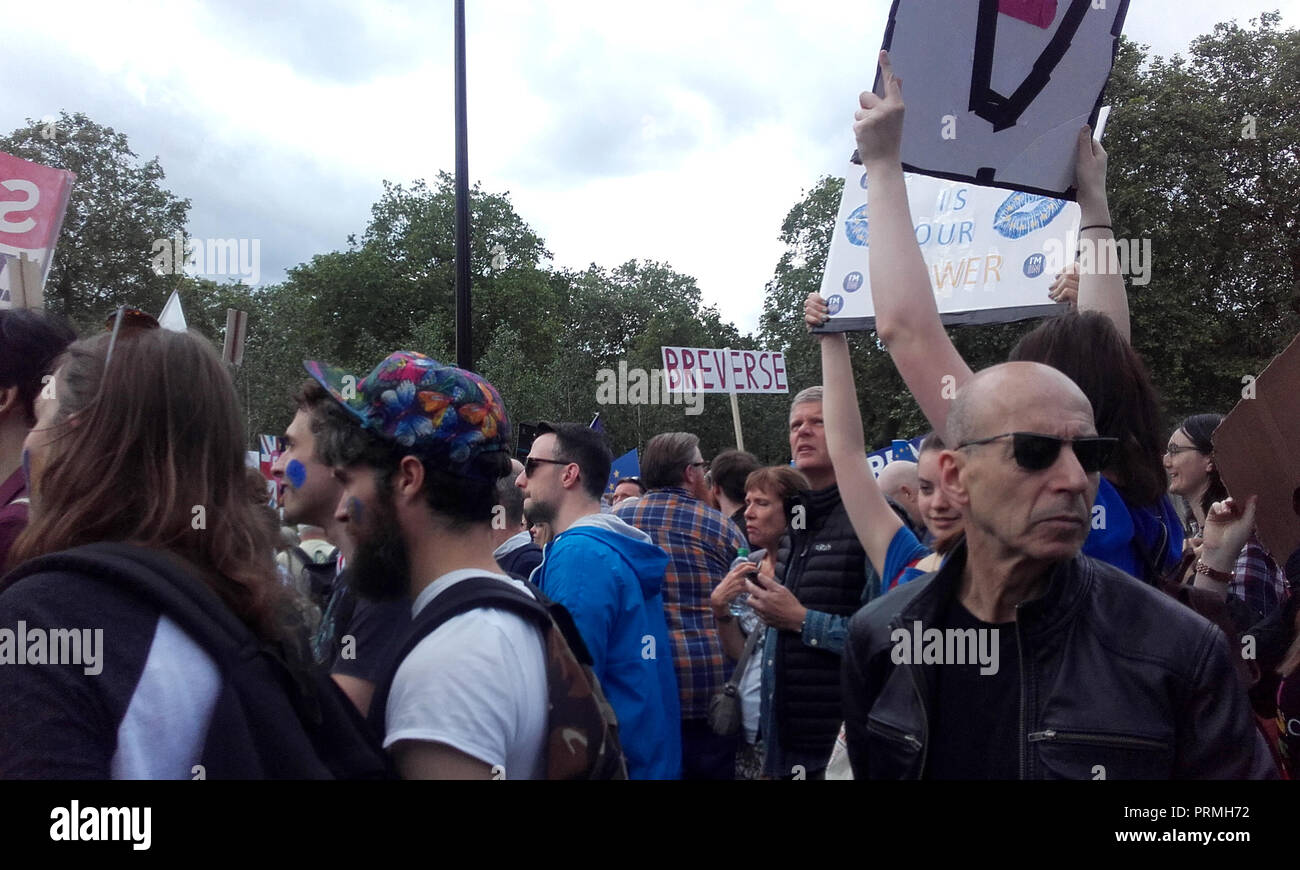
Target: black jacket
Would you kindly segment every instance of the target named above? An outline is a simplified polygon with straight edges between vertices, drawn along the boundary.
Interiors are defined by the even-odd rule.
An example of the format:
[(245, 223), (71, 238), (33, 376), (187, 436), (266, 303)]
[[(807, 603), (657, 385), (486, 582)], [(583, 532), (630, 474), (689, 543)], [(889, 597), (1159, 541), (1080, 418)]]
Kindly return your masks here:
[[(99, 629), (102, 633), (95, 668), (64, 659), (41, 667), (0, 667), (0, 778), (81, 779), (128, 778), (279, 779), (384, 778), (392, 775), (388, 759), (351, 703), (324, 673), (305, 666), (305, 638), (293, 636), (291, 643), (272, 644), (258, 639), (188, 564), (168, 554), (122, 543), (99, 543), (31, 559), (5, 577), (0, 596), (0, 627)], [(178, 681), (187, 685), (188, 702), (165, 710), (149, 687), (175, 689)], [(193, 643), (206, 655), (211, 671), (191, 655), (175, 657)], [(174, 739), (178, 732), (199, 738), (191, 745)]]
[[(802, 510), (803, 522), (792, 522), (778, 547), (775, 577), (809, 610), (837, 617), (845, 623), (880, 584), (852, 527), (836, 486), (821, 490), (800, 492), (793, 500), (796, 519)], [(833, 748), (842, 720), (840, 692), (841, 648), (819, 644), (815, 637), (810, 644), (799, 631), (781, 631), (777, 637), (774, 665), (774, 698), (777, 738), (785, 752), (811, 755), (825, 765)]]
[[(1255, 724), (1223, 634), (1217, 627), (1171, 598), (1112, 567), (1079, 554), (1055, 567), (1045, 596), (1016, 607), (1021, 681), (1020, 767), (1022, 779), (1182, 779), (1277, 778), (1277, 770)], [(933, 699), (930, 693), (934, 665), (893, 665), (891, 631), (915, 625), (941, 627), (944, 609), (959, 584), (967, 551), (962, 543), (939, 571), (900, 587), (863, 609), (851, 620), (843, 667), (844, 704), (849, 755), (856, 779), (923, 778)]]

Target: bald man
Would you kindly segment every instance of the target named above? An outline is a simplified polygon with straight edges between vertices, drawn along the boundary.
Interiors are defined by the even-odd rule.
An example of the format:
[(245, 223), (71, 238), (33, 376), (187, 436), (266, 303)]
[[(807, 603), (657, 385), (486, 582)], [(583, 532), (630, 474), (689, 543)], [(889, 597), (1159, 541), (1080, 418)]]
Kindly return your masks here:
[(966, 537), (937, 572), (913, 581), (859, 611), (851, 621), (843, 671), (847, 741), (855, 778), (1008, 779), (1104, 779), (1276, 778), (1277, 770), (1255, 724), (1220, 629), (1172, 598), (1079, 551), (1092, 525), (1091, 506), (1113, 442), (1096, 437), (1092, 408), (1080, 389), (1059, 371), (1037, 363), (1015, 362), (986, 369), (961, 388), (949, 412), (946, 450), (940, 455), (940, 487), (965, 516)]
[(926, 533), (926, 526), (918, 503), (919, 479), (917, 463), (906, 460), (894, 460), (886, 465), (877, 478), (878, 487), (890, 500), (903, 509), (907, 516), (911, 530), (920, 538)]

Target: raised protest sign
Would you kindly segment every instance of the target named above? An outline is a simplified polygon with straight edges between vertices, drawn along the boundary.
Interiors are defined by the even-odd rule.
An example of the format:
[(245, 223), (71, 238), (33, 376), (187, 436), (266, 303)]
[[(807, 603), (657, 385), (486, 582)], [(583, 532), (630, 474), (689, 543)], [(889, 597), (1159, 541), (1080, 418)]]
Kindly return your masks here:
[[(1006, 322), (1057, 313), (1066, 307), (1051, 301), (1047, 293), (1056, 274), (1073, 259), (1080, 222), (1080, 208), (1073, 202), (908, 173), (905, 178), (916, 238), (927, 266), (941, 319), (947, 324)], [(866, 176), (860, 167), (852, 167), (844, 188), (820, 292), (827, 302), (831, 320), (820, 332), (873, 329), (875, 320), (869, 277), (870, 232), (868, 227)]]
[(29, 274), (39, 275), (39, 284), (33, 289), (30, 279), (23, 283), (28, 307), (39, 306), (39, 285), (45, 282), (53, 261), (53, 255), (75, 178), (73, 173), (37, 164), (0, 152), (0, 307), (10, 307), (14, 302), (12, 291), (18, 288), (20, 260), (24, 255), (35, 264), (35, 270)]
[(670, 392), (722, 393), (744, 394), (749, 393), (768, 394), (789, 393), (785, 362), (782, 352), (771, 351), (678, 347), (665, 346), (661, 348), (665, 381)]
[(1241, 399), (1213, 433), (1214, 460), (1225, 486), (1234, 499), (1242, 502), (1251, 495), (1258, 495), (1256, 526), (1260, 539), (1280, 566), (1300, 545), (1300, 455), (1295, 450), (1300, 441), (1300, 404), (1295, 400), (1300, 393), (1300, 335), (1282, 353), (1275, 357), (1257, 378), (1246, 376)]
[[(1084, 123), (1095, 124), (1127, 9), (1125, 0), (894, 0), (883, 41), (895, 72), (904, 82), (906, 103), (901, 158), (907, 171), (1072, 200), (1077, 135)], [(882, 93), (880, 75), (877, 70), (876, 93)]]

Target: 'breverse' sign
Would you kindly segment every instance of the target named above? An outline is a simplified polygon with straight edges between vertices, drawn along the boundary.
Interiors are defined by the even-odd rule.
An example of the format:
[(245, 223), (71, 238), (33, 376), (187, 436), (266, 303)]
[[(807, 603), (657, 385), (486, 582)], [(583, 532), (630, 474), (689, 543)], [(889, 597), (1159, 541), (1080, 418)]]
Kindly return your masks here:
[(672, 347), (661, 347), (664, 374), (669, 391), (676, 392), (781, 394), (789, 392), (783, 353), (774, 351)]

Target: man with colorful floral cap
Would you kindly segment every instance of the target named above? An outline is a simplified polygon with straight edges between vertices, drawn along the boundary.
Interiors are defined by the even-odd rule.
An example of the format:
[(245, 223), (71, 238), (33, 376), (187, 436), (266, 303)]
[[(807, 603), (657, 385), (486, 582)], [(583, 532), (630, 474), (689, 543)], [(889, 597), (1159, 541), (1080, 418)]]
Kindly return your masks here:
[[(497, 480), (509, 470), (510, 427), (498, 392), (477, 374), (443, 364), (416, 352), (398, 350), (361, 379), (325, 363), (305, 362), (307, 370), (356, 421), (348, 426), (332, 419), (321, 434), (321, 454), (344, 488), (337, 512), (352, 530), (357, 545), (351, 569), (358, 594), (373, 599), (410, 598), (413, 619), (437, 597), (462, 581), (487, 577), (526, 590), (526, 585), (503, 574), (493, 555), (493, 517)], [(404, 779), (543, 778), (548, 705), (546, 660), (539, 628), (513, 612), (480, 606), (452, 616), (416, 643), (399, 662), (390, 684), (378, 691), (369, 716), (383, 725), (383, 742)]]

